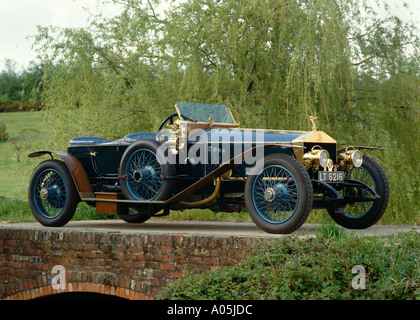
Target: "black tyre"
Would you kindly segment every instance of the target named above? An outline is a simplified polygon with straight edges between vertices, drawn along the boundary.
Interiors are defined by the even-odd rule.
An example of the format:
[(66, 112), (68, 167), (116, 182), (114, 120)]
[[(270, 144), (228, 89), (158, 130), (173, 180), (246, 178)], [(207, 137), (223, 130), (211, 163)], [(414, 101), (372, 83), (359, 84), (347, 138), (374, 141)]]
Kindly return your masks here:
[(45, 226), (61, 227), (71, 220), (74, 214), (80, 199), (72, 178), (66, 166), (63, 162), (55, 160), (48, 160), (41, 163), (34, 171), (30, 180), (28, 194), (29, 204), (36, 220)]
[[(174, 181), (165, 177), (174, 175), (175, 168), (173, 164), (165, 163), (163, 151), (159, 149), (160, 143), (149, 140), (143, 140), (135, 143), (128, 148), (121, 159), (120, 170), (121, 177), (120, 182), (121, 188), (125, 198), (132, 200), (147, 201), (158, 201), (167, 200), (172, 194), (174, 185)], [(138, 204), (133, 206), (127, 212), (119, 215), (124, 221), (132, 223), (141, 223), (146, 221), (155, 213), (164, 208), (160, 205), (152, 204)]]
[(130, 208), (124, 213), (119, 213), (119, 217), (123, 220), (129, 223), (143, 223), (149, 220), (152, 216), (152, 212), (151, 208), (148, 208), (144, 206), (142, 208), (138, 209)]
[(295, 159), (287, 155), (281, 154), (272, 154), (264, 158), (263, 168), (258, 174), (248, 176), (245, 186), (245, 200), (248, 212), (255, 224), (268, 233), (283, 234), (290, 233), (298, 229), (306, 220), (312, 208), (313, 194), (312, 184), (309, 175), (301, 164)]
[[(338, 224), (349, 229), (365, 229), (375, 224), (384, 214), (388, 205), (389, 197), (389, 183), (386, 174), (380, 165), (374, 160), (364, 155), (362, 164), (360, 168), (355, 168), (347, 174), (346, 178), (348, 179), (361, 181), (373, 188), (380, 197), (380, 199), (377, 199), (371, 202), (356, 202), (352, 204), (348, 204), (344, 208), (328, 209), (328, 212), (334, 221)], [(350, 188), (352, 189), (342, 191), (343, 195), (349, 194), (354, 195), (355, 193), (359, 194), (364, 193), (368, 197), (369, 195), (367, 191), (362, 189)]]

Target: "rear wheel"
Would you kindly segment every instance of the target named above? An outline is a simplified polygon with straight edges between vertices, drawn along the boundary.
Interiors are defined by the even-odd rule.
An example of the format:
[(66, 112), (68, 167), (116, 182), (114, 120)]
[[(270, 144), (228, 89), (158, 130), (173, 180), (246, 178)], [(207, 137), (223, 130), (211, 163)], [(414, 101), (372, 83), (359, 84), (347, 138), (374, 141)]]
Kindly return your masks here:
[(71, 220), (74, 214), (80, 200), (72, 178), (66, 166), (63, 162), (55, 160), (48, 160), (40, 164), (34, 171), (30, 180), (28, 194), (29, 204), (35, 217), (42, 225), (47, 226), (59, 227), (64, 225)]
[(249, 176), (245, 185), (245, 200), (248, 211), (254, 222), (263, 230), (269, 233), (283, 234), (292, 232), (299, 228), (306, 220), (312, 208), (313, 192), (310, 178), (303, 166), (295, 159), (287, 155), (279, 154), (274, 154), (265, 157), (262, 169), (258, 174)]
[[(159, 148), (160, 144), (158, 142), (145, 140), (137, 142), (129, 147), (124, 154), (121, 161), (120, 170), (122, 176), (120, 179), (121, 188), (125, 198), (132, 200), (145, 201), (160, 201), (167, 200), (171, 195), (173, 190), (174, 182), (166, 177), (173, 174), (174, 166), (164, 162), (164, 155)], [(150, 204), (144, 203), (133, 205), (127, 213), (123, 213), (119, 215), (124, 221), (135, 223), (141, 223), (146, 221), (155, 213), (161, 210), (164, 206), (157, 204)]]
[[(328, 212), (334, 221), (345, 228), (352, 229), (365, 229), (375, 224), (383, 215), (387, 207), (389, 199), (389, 185), (387, 177), (381, 166), (374, 160), (364, 155), (362, 166), (358, 168), (354, 168), (346, 177), (348, 179), (360, 181), (366, 184), (376, 191), (380, 198), (378, 199), (366, 202), (355, 202), (347, 205), (343, 208), (328, 209)], [(343, 189), (343, 195), (349, 194), (350, 196), (361, 195), (365, 198), (372, 197), (366, 190), (355, 188)]]

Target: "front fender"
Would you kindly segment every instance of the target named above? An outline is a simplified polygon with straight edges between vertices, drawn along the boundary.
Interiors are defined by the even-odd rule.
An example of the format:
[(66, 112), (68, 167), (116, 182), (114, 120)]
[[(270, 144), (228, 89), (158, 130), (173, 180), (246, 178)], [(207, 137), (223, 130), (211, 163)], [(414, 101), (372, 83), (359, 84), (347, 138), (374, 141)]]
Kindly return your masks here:
[(72, 177), (77, 190), (79, 194), (80, 198), (93, 198), (94, 194), (89, 180), (87, 175), (82, 165), (78, 159), (68, 153), (56, 151), (42, 150), (28, 154), (28, 157), (33, 158), (42, 156), (48, 154), (53, 158), (53, 154), (54, 155), (58, 156), (66, 165)]
[[(385, 150), (385, 148), (379, 147), (362, 146), (353, 146), (353, 148), (357, 150), (358, 149), (377, 150)], [(348, 148), (346, 147), (342, 147), (344, 148), (337, 149), (337, 154), (346, 150)]]

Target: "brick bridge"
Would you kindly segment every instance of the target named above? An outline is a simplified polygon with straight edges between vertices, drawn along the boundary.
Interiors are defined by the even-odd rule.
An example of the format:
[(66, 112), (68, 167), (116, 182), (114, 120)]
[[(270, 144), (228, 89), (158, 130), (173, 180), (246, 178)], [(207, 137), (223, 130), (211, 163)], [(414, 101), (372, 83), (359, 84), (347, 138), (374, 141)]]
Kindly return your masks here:
[[(170, 282), (184, 277), (187, 272), (198, 273), (236, 264), (244, 260), (262, 243), (272, 241), (281, 236), (268, 234), (260, 230), (252, 223), (150, 221), (143, 224), (128, 224), (120, 220), (98, 220), (81, 222), (73, 221), (62, 228), (46, 228), (37, 223), (0, 224), (0, 299), (13, 300), (24, 300), (47, 297), (53, 298), (63, 296), (70, 298), (76, 295), (100, 294), (99, 298), (120, 298), (136, 300), (155, 299)], [(412, 226), (374, 226), (368, 229), (356, 232), (368, 235), (387, 234), (412, 230)], [(305, 224), (294, 235), (314, 235), (315, 225)], [(416, 226), (419, 233), (420, 226)]]
[(0, 225), (0, 299), (23, 300), (45, 297), (62, 293), (93, 293), (129, 299), (154, 299), (170, 282), (184, 277), (187, 272), (198, 273), (236, 264), (242, 261), (262, 242), (271, 241), (277, 237), (260, 232), (252, 223), (212, 223), (200, 228), (200, 223), (160, 222), (150, 222), (140, 225), (135, 225), (116, 220), (93, 222), (71, 222), (64, 228), (47, 228), (35, 223)]

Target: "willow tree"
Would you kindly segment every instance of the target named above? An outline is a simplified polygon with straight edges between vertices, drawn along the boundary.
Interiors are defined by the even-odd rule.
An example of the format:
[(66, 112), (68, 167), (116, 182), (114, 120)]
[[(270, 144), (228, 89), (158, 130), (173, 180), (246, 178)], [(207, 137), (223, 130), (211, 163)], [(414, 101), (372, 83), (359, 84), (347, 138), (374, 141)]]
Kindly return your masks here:
[[(112, 139), (120, 137), (130, 132), (155, 130), (162, 119), (171, 112), (175, 101), (222, 103), (229, 106), (242, 127), (297, 129), (311, 129), (307, 115), (318, 115), (318, 126), (346, 143), (384, 144), (392, 148), (382, 156), (389, 170), (395, 170), (407, 162), (405, 157), (397, 159), (394, 147), (403, 145), (412, 166), (403, 176), (407, 179), (415, 172), (419, 151), (410, 146), (417, 133), (419, 122), (419, 44), (417, 31), (412, 24), (404, 24), (396, 17), (390, 15), (382, 20), (369, 5), (370, 1), (348, 0), (188, 0), (175, 2), (152, 0), (101, 0), (119, 5), (121, 10), (117, 15), (108, 18), (99, 14), (91, 17), (91, 25), (85, 29), (40, 28), (34, 44), (41, 58), (50, 62), (43, 79), (43, 100), (48, 112), (48, 121), (56, 126), (57, 135), (54, 140), (63, 148), (68, 140), (77, 135), (97, 135)], [(413, 194), (419, 190), (418, 180), (407, 181)], [(403, 133), (398, 132), (402, 126), (407, 128)], [(411, 204), (416, 204), (413, 196)]]

